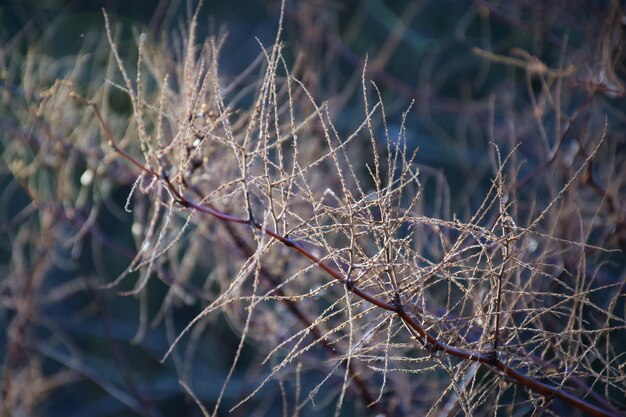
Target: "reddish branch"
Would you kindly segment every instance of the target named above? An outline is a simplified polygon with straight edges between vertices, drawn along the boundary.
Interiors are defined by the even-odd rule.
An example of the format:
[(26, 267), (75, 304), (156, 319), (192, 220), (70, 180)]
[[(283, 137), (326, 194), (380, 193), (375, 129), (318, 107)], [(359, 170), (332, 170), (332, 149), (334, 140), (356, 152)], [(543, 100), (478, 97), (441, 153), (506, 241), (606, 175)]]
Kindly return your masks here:
[[(226, 222), (249, 225), (255, 229), (277, 240), (309, 260), (333, 278), (344, 285), (353, 294), (380, 308), (396, 314), (403, 322), (411, 332), (414, 338), (419, 341), (432, 352), (443, 352), (457, 358), (474, 361), (485, 365), (493, 371), (505, 376), (512, 382), (524, 386), (531, 391), (549, 399), (558, 398), (570, 405), (594, 416), (601, 417), (618, 417), (622, 415), (595, 405), (566, 391), (561, 387), (548, 384), (514, 369), (502, 360), (492, 351), (486, 353), (457, 347), (441, 341), (431, 334), (427, 332), (414, 316), (409, 314), (405, 309), (399, 294), (395, 294), (394, 299), (389, 301), (383, 300), (355, 286), (351, 281), (347, 281), (342, 274), (313, 254), (291, 238), (281, 235), (270, 229), (249, 219), (245, 219), (192, 201), (178, 191), (164, 171), (158, 172), (146, 166), (120, 148), (118, 146), (107, 126), (96, 104), (92, 102), (85, 102), (93, 108), (110, 146), (124, 159), (147, 174), (162, 181), (167, 187), (175, 201), (182, 207), (189, 208)], [(84, 102), (73, 93), (72, 96)]]

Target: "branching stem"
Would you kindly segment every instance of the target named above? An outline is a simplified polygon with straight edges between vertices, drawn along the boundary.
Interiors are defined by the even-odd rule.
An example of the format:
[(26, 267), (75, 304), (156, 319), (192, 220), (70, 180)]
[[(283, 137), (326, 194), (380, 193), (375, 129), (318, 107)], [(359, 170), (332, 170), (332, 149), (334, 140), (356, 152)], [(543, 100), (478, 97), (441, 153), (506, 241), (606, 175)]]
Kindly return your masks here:
[[(557, 398), (591, 415), (599, 417), (617, 417), (621, 414), (592, 404), (556, 386), (544, 383), (513, 368), (490, 352), (482, 352), (460, 348), (441, 341), (427, 331), (403, 306), (400, 297), (397, 293), (393, 300), (387, 301), (379, 298), (351, 283), (338, 271), (296, 241), (259, 224), (250, 222), (250, 218), (243, 218), (229, 214), (203, 204), (199, 204), (189, 199), (176, 189), (167, 176), (163, 176), (143, 164), (127, 153), (117, 145), (102, 116), (96, 104), (92, 102), (85, 102), (93, 108), (108, 141), (114, 150), (123, 158), (146, 174), (163, 182), (177, 203), (182, 206), (213, 217), (224, 222), (243, 224), (247, 224), (287, 246), (327, 273), (331, 277), (346, 286), (350, 292), (373, 305), (396, 314), (407, 327), (424, 341), (431, 348), (432, 352), (442, 352), (457, 358), (473, 361), (486, 365), (491, 369), (507, 377), (513, 382), (549, 399)], [(496, 322), (496, 329), (500, 325)]]

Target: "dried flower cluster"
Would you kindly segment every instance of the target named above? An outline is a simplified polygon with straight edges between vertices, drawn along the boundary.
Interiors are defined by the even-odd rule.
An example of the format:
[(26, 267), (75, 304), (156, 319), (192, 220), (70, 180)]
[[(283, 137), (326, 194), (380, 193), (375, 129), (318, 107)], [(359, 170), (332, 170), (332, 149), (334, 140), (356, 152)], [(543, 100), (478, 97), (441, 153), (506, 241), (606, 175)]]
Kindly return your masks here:
[[(525, 108), (498, 90), (488, 100), (468, 102), (460, 119), (483, 118), (490, 137), (472, 183), (488, 173), (491, 182), (474, 205), (469, 193), (462, 214), (450, 214), (450, 190), (441, 174), (420, 160), (421, 150), (412, 145), (408, 120), (424, 108), (424, 98), (416, 93), (393, 127), (380, 83), (393, 82), (381, 73), (388, 58), (384, 52), (364, 61), (352, 82), (331, 102), (316, 99), (315, 64), (307, 65), (307, 56), (289, 60), (282, 39), (284, 21), (306, 19), (283, 3), (276, 38), (243, 73), (233, 78), (219, 73), (220, 55), (227, 53), (224, 36), (197, 40), (199, 6), (182, 36), (154, 43), (145, 33), (136, 37), (136, 64), (130, 65), (119, 49), (119, 36), (106, 15), (106, 39), (86, 40), (106, 58), (106, 85), (101, 78), (83, 82), (85, 55), (51, 70), (33, 49), (20, 69), (5, 66), (1, 150), (8, 172), (2, 203), (20, 207), (2, 226), (11, 254), (0, 288), (7, 329), (4, 341), (0, 415), (29, 415), (46, 394), (82, 378), (94, 381), (129, 408), (147, 416), (161, 415), (159, 409), (127, 368), (122, 354), (114, 353), (127, 393), (96, 375), (77, 347), (46, 315), (47, 310), (84, 294), (92, 300), (81, 314), (101, 314), (108, 339), (116, 339), (106, 307), (111, 293), (140, 301), (132, 343), (146, 344), (153, 328), (164, 328), (169, 342), (159, 347), (163, 361), (174, 361), (179, 382), (205, 415), (270, 413), (272, 402), (279, 402), (285, 415), (300, 415), (321, 407), (338, 416), (350, 408), (374, 415), (525, 415), (581, 413), (598, 416), (620, 416), (626, 407), (624, 251), (626, 247), (626, 212), (620, 197), (624, 190), (624, 120), (604, 98), (624, 99), (617, 63), (622, 16), (615, 1), (600, 35), (602, 61), (586, 72), (569, 61), (589, 52), (581, 48), (570, 54), (564, 39), (561, 59), (554, 67), (521, 49), (504, 56), (480, 47), (472, 51), (483, 65), (512, 68), (521, 73), (529, 104)], [(203, 340), (224, 319), (240, 337), (213, 397), (207, 398), (194, 370), (203, 359)], [(119, 243), (102, 219), (105, 211), (125, 220), (135, 248)], [(348, 129), (337, 124), (337, 115), (347, 104), (346, 96), (360, 96), (360, 118)], [(176, 311), (195, 307), (194, 316), (181, 326)], [(130, 115), (114, 110), (111, 102), (130, 100)], [(454, 109), (460, 104), (435, 100), (428, 105)], [(124, 211), (118, 206), (120, 189), (128, 191)], [(41, 365), (47, 360), (62, 365), (52, 372)], [(476, 9), (481, 13), (498, 10), (487, 3)], [(408, 6), (403, 22), (420, 11)], [(387, 40), (390, 49), (406, 26)], [(164, 282), (166, 291), (156, 291), (153, 281)], [(317, 32), (302, 38), (321, 41)], [(316, 25), (303, 21), (303, 32)]]

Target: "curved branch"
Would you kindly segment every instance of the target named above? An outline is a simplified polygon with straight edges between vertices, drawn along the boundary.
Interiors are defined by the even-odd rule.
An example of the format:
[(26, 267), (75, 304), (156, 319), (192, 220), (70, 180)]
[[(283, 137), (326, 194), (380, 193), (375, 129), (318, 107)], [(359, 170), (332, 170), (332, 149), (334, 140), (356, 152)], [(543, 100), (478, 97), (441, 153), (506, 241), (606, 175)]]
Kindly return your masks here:
[(564, 391), (563, 387), (546, 384), (538, 379), (525, 374), (513, 368), (496, 356), (493, 351), (486, 353), (460, 348), (441, 341), (431, 334), (412, 316), (405, 309), (398, 294), (393, 301), (385, 301), (355, 286), (352, 282), (348, 282), (341, 273), (295, 241), (249, 219), (245, 219), (190, 200), (177, 190), (163, 171), (160, 175), (153, 170), (141, 163), (118, 146), (103, 119), (96, 103), (89, 101), (85, 103), (93, 108), (109, 143), (118, 154), (147, 174), (164, 182), (171, 195), (180, 206), (192, 209), (229, 223), (248, 224), (261, 232), (270, 236), (309, 260), (333, 278), (343, 284), (355, 295), (382, 309), (395, 313), (404, 323), (416, 339), (421, 341), (432, 352), (440, 351), (455, 357), (480, 363), (508, 377), (512, 382), (524, 386), (531, 391), (549, 399), (556, 398), (595, 417), (618, 417), (622, 415), (600, 407), (572, 394)]

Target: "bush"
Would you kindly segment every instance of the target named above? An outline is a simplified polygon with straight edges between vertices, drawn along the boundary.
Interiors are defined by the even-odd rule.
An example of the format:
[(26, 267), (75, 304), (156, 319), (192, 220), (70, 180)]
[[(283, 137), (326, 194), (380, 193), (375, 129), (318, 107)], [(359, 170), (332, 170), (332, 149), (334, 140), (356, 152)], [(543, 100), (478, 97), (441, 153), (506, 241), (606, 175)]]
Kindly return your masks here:
[[(203, 39), (202, 8), (190, 13), (186, 29), (126, 34), (105, 14), (105, 32), (85, 32), (82, 51), (56, 58), (35, 42), (5, 42), (2, 55), (1, 148), (3, 157), (2, 282), (2, 415), (85, 415), (170, 414), (309, 415), (319, 412), (337, 415), (577, 415), (616, 416), (624, 414), (626, 215), (621, 197), (624, 192), (624, 16), (617, 1), (572, 7), (571, 3), (529, 4), (480, 2), (452, 12), (433, 2), (408, 2), (396, 12), (379, 1), (338, 10), (320, 2), (282, 4), (274, 41), (258, 41), (260, 53), (238, 76), (220, 72), (220, 61), (236, 51), (221, 32)], [(371, 39), (378, 43), (373, 52), (362, 45)]]

